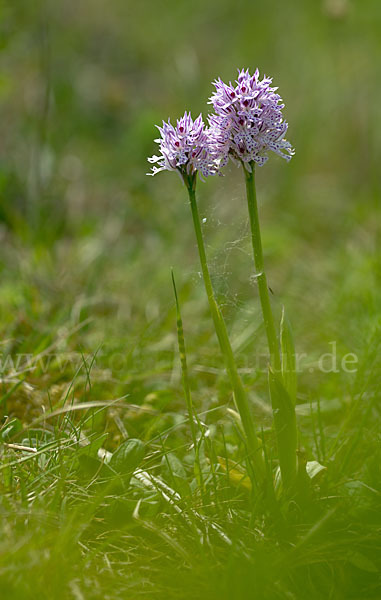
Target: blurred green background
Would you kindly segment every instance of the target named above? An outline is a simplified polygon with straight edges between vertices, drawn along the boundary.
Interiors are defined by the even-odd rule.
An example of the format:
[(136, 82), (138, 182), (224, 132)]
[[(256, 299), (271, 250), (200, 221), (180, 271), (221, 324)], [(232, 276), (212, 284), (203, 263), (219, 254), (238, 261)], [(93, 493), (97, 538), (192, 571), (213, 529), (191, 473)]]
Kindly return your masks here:
[[(248, 598), (246, 586), (261, 599), (299, 598), (349, 600), (379, 597), (379, 580), (374, 560), (379, 561), (379, 437), (381, 350), (381, 0), (202, 1), (104, 0), (0, 0), (0, 422), (0, 596), (13, 599), (102, 600), (132, 597), (161, 598)], [(297, 410), (302, 456), (328, 467), (314, 488), (310, 514), (289, 510), (291, 538), (283, 539), (268, 514), (256, 516), (245, 487), (232, 487), (214, 453), (241, 461), (243, 454), (235, 420), (225, 408), (234, 406), (208, 310), (185, 189), (174, 172), (147, 178), (147, 157), (157, 152), (155, 124), (189, 110), (207, 115), (214, 77), (233, 81), (239, 68), (256, 69), (273, 77), (287, 106), (284, 110), (296, 154), (289, 165), (275, 156), (256, 174), (266, 267), (277, 320), (284, 304), (294, 331), (297, 353), (306, 353), (299, 381)], [(231, 164), (224, 175), (198, 184), (198, 197), (211, 273), (258, 426), (272, 449), (271, 410), (268, 397), (266, 343), (253, 272), (243, 175)], [(98, 475), (81, 467), (86, 438), (91, 439), (89, 455), (99, 474), (98, 447), (113, 451), (126, 437), (141, 439), (147, 449), (143, 467), (172, 486), (164, 460), (171, 449), (187, 489), (178, 505), (192, 516), (202, 512), (194, 531), (159, 493), (137, 484), (109, 499), (110, 512), (99, 510)], [(196, 492), (177, 341), (171, 265), (175, 273), (181, 305), (193, 402), (205, 428), (207, 495), (202, 501)], [(319, 356), (330, 351), (334, 341), (338, 360), (349, 352), (359, 359), (354, 372), (325, 372), (318, 368)], [(234, 542), (231, 548), (213, 527), (215, 520)], [(28, 444), (27, 452), (7, 442)], [(42, 441), (44, 452), (33, 456)]]
[[(179, 179), (171, 172), (148, 178), (146, 157), (156, 152), (156, 124), (169, 117), (174, 121), (185, 109), (206, 115), (214, 77), (234, 80), (238, 66), (272, 75), (286, 104), (285, 113), (296, 154), (290, 165), (275, 157), (258, 174), (258, 189), (267, 266), (277, 312), (286, 303), (301, 351), (308, 352), (310, 359), (329, 351), (328, 342), (336, 339), (341, 352), (364, 352), (379, 323), (379, 253), (381, 109), (381, 3), (377, 0), (308, 0), (253, 2), (168, 2), (109, 0), (24, 1), (1, 3), (0, 105), (1, 109), (0, 182), (0, 294), (4, 352), (38, 352), (89, 317), (91, 321), (65, 349), (94, 353), (101, 344), (112, 352), (129, 353), (128, 362), (111, 374), (124, 385), (130, 374), (152, 369), (165, 372), (146, 385), (155, 389), (170, 378), (176, 353), (170, 266), (174, 266), (181, 289), (187, 340), (196, 362), (219, 363), (198, 271), (198, 262), (185, 192)], [(252, 274), (242, 173), (230, 165), (223, 178), (211, 178), (198, 189), (213, 277), (245, 367), (264, 346)], [(330, 377), (310, 374), (305, 394), (313, 393), (314, 385), (325, 386)]]

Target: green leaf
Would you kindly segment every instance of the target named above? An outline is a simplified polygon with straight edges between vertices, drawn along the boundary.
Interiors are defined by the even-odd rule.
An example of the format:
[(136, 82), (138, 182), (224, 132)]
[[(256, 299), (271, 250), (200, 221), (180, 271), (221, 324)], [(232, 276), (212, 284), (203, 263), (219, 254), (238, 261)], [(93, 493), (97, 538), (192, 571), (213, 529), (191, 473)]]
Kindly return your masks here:
[(86, 454), (82, 454), (78, 456), (79, 471), (82, 477), (89, 479), (96, 477), (100, 480), (107, 480), (115, 478), (115, 473), (105, 464), (96, 458)]
[(121, 475), (127, 475), (130, 477), (143, 460), (145, 453), (145, 446), (141, 440), (131, 438), (122, 443), (114, 453), (110, 461), (109, 466)]
[(297, 447), (297, 430), (294, 404), (284, 386), (281, 378), (269, 367), (269, 385), (273, 411), (274, 424), (277, 440), (280, 469), (284, 486), (289, 487), (295, 480), (297, 472), (297, 457), (296, 453)]
[(191, 492), (185, 469), (180, 459), (173, 453), (169, 452), (162, 459), (162, 465), (163, 475), (172, 487), (182, 496), (189, 495)]
[(280, 335), (282, 358), (282, 375), (285, 388), (294, 405), (296, 401), (297, 385), (297, 381), (296, 366), (294, 342), (291, 327), (289, 322), (285, 315), (285, 311), (283, 307), (280, 328)]

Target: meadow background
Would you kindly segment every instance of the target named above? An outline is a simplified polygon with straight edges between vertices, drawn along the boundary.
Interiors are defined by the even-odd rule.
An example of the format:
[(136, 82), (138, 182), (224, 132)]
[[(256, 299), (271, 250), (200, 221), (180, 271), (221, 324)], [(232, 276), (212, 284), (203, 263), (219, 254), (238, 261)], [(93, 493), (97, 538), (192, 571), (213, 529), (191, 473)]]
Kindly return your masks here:
[[(379, 549), (374, 535), (380, 530), (379, 403), (381, 324), (381, 175), (381, 3), (377, 0), (335, 0), (167, 2), (110, 0), (0, 1), (0, 348), (2, 417), (0, 582), (3, 598), (193, 598), (379, 598)], [(281, 543), (266, 519), (253, 529), (245, 512), (250, 503), (245, 485), (227, 483), (223, 469), (211, 470), (208, 500), (204, 500), (201, 539), (156, 489), (148, 496), (137, 484), (125, 492), (113, 491), (113, 504), (99, 500), (97, 448), (112, 452), (128, 437), (142, 439), (146, 449), (144, 467), (181, 490), (181, 510), (197, 508), (189, 451), (190, 439), (177, 345), (175, 305), (170, 270), (173, 266), (180, 298), (194, 404), (208, 430), (212, 445), (206, 449), (206, 469), (221, 452), (224, 429), (232, 458), (239, 451), (231, 412), (233, 404), (204, 294), (186, 194), (179, 178), (167, 172), (149, 178), (146, 158), (155, 152), (156, 124), (169, 117), (174, 121), (186, 109), (207, 116), (212, 79), (235, 80), (237, 68), (257, 68), (273, 78), (286, 104), (285, 113), (296, 154), (290, 164), (275, 158), (256, 171), (267, 273), (277, 318), (285, 304), (292, 325), (298, 353), (305, 353), (298, 391), (301, 444), (309, 460), (319, 460), (327, 469), (321, 493), (324, 508), (314, 509), (306, 522), (295, 520), (296, 536), (304, 534), (332, 513), (335, 525), (297, 558), (289, 553), (298, 541)], [(271, 439), (265, 363), (266, 347), (252, 265), (242, 173), (231, 164), (222, 176), (198, 185), (199, 203), (213, 279), (257, 420)], [(318, 360), (335, 341), (338, 359), (353, 352), (359, 360), (355, 372), (322, 372)], [(209, 518), (237, 538), (229, 552), (212, 527), (205, 524)], [(37, 448), (38, 457), (13, 447), (12, 443)], [(72, 408), (86, 402), (99, 403), (89, 408)], [(141, 518), (131, 517), (139, 502)], [(333, 497), (344, 504), (331, 508)]]

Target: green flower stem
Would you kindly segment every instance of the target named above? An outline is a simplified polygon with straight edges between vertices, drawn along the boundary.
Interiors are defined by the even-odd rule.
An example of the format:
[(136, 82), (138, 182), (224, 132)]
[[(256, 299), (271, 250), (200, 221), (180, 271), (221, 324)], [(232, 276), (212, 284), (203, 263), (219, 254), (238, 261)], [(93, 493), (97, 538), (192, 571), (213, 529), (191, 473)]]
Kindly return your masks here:
[(196, 175), (187, 177), (183, 177), (188, 190), (190, 203), (203, 277), (208, 300), (216, 332), (222, 352), (224, 356), (234, 395), (236, 405), (240, 415), (247, 442), (250, 458), (254, 467), (256, 480), (262, 481), (265, 473), (260, 441), (257, 437), (252, 416), (250, 410), (247, 396), (237, 369), (233, 353), (224, 320), (215, 298), (208, 267), (197, 204), (195, 192), (196, 180)]
[(255, 185), (255, 178), (254, 163), (252, 163), (252, 172), (250, 173), (244, 168), (249, 216), (251, 232), (251, 237), (253, 250), (256, 275), (262, 311), (272, 366), (275, 371), (279, 373), (281, 369), (281, 361), (279, 345), (270, 302), (269, 291), (266, 276), (264, 269), (264, 264), (259, 219)]
[(270, 393), (273, 411), (274, 425), (276, 434), (279, 457), (279, 461), (284, 489), (291, 490), (296, 478), (297, 458), (296, 452), (297, 446), (297, 433), (294, 403), (296, 399), (289, 397), (290, 387), (282, 374), (282, 362), (279, 342), (277, 336), (270, 300), (264, 264), (257, 201), (256, 196), (254, 163), (251, 163), (252, 169), (250, 173), (244, 168), (246, 183), (247, 198), (253, 250), (255, 266), (261, 305), (271, 360), (271, 366), (269, 374)]

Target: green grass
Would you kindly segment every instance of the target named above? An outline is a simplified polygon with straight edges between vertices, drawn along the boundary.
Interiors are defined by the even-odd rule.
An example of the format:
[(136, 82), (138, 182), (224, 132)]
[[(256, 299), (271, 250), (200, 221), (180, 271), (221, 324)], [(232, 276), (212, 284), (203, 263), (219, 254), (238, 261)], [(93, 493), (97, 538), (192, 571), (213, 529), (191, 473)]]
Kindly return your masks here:
[[(379, 1), (259, 3), (170, 3), (164, 8), (157, 3), (94, 0), (32, 3), (0, 3), (1, 24), (0, 275), (1, 442), (0, 447), (0, 597), (6, 599), (52, 598), (74, 600), (142, 598), (377, 600), (381, 594), (380, 500), (381, 250), (379, 69), (381, 16)], [(293, 330), (296, 352), (305, 354), (298, 377), (296, 409), (300, 461), (318, 461), (323, 467), (295, 499), (286, 498), (278, 484), (261, 498), (251, 488), (244, 439), (205, 298), (185, 189), (174, 175), (146, 178), (146, 157), (154, 152), (155, 123), (188, 109), (206, 112), (213, 77), (234, 78), (236, 67), (258, 67), (273, 77), (285, 100), (290, 138), (297, 152), (289, 166), (275, 159), (257, 172), (257, 188), (267, 275), (276, 324), (280, 322), (283, 305)], [(198, 202), (212, 278), (269, 470), (275, 476), (279, 463), (268, 388), (267, 347), (255, 282), (243, 176), (231, 166), (224, 177), (198, 184)], [(319, 358), (330, 351), (335, 341), (339, 367), (335, 373), (319, 369)], [(340, 362), (350, 352), (359, 358), (354, 373), (344, 371)], [(187, 372), (177, 344), (185, 342)], [(171, 266), (176, 276), (178, 306), (173, 292)], [(130, 448), (127, 438), (141, 441)]]

